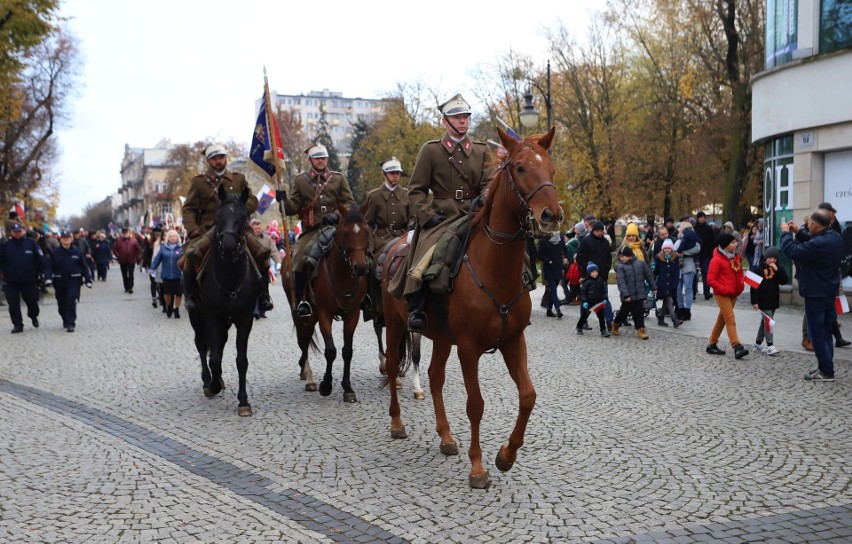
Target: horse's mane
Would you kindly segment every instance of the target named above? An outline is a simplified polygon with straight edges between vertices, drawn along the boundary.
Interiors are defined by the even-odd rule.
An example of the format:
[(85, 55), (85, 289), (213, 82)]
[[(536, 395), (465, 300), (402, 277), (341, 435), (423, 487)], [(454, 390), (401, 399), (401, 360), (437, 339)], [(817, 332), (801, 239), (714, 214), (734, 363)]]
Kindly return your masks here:
[(364, 221), (363, 217), (358, 206), (352, 206), (348, 211), (344, 219), (344, 224), (360, 223)]

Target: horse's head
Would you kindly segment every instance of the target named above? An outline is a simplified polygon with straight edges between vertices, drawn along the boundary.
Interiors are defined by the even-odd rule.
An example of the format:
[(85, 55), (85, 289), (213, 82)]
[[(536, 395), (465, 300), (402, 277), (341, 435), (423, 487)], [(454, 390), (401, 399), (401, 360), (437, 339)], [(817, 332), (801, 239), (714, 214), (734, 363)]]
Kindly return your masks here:
[(555, 126), (545, 134), (528, 137), (523, 141), (516, 140), (507, 134), (502, 128), (498, 127), (498, 133), (502, 143), (509, 153), (503, 167), (506, 172), (508, 185), (515, 192), (523, 212), (525, 207), (533, 234), (552, 233), (558, 231), (564, 219), (564, 214), (558, 201), (558, 194), (552, 182), (555, 171), (553, 163), (547, 152), (555, 136)]
[(369, 271), (369, 264), (367, 256), (367, 251), (369, 239), (369, 227), (364, 219), (362, 212), (357, 206), (348, 209), (340, 205), (338, 211), (340, 218), (336, 233), (336, 243), (343, 256), (356, 276), (366, 276)]
[(217, 212), (216, 227), (216, 233), (220, 254), (224, 260), (234, 262), (245, 252), (246, 246), (245, 234), (247, 226), (247, 212), (246, 203), (251, 195), (248, 187), (244, 188), (240, 195), (227, 192), (221, 184), (217, 191), (220, 204)]

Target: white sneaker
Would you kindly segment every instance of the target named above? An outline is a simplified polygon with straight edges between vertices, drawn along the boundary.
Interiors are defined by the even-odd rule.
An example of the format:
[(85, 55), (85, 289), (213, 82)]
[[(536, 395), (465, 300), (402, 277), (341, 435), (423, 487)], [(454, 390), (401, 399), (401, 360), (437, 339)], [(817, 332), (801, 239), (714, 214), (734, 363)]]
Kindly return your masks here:
[(757, 343), (753, 345), (753, 349), (755, 353), (763, 353), (764, 351), (764, 346), (763, 348), (762, 344), (757, 344)]
[(765, 351), (767, 355), (773, 356), (781, 352), (778, 348), (773, 345), (772, 346), (768, 346)]

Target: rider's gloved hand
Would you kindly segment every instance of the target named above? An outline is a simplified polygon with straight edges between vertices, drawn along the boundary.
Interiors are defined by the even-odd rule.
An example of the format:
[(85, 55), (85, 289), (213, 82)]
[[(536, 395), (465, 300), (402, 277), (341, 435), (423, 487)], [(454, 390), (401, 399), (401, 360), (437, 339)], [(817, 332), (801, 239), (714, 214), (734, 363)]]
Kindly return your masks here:
[(329, 212), (323, 217), (322, 222), (323, 224), (332, 226), (337, 224), (339, 221), (339, 217), (338, 213), (334, 212)]
[(444, 221), (445, 217), (439, 214), (436, 214), (426, 222), (423, 226), (424, 229), (429, 229), (434, 227), (438, 225)]
[(287, 199), (287, 192), (284, 190), (276, 190), (276, 193), (275, 198), (277, 202), (280, 202)]

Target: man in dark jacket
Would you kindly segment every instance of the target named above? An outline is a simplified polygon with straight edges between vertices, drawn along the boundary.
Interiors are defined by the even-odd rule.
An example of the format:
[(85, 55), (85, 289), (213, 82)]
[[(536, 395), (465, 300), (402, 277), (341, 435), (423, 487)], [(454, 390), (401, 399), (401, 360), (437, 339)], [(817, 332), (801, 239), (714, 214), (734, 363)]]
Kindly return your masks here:
[(126, 227), (122, 229), (121, 237), (115, 241), (113, 252), (120, 266), (124, 287), (125, 293), (132, 293), (134, 284), (134, 274), (135, 266), (140, 255), (140, 249), (138, 243), (131, 233), (129, 228)]
[(600, 275), (606, 283), (611, 267), (611, 249), (610, 244), (604, 236), (604, 224), (598, 220), (592, 226), (592, 234), (584, 237), (580, 242), (577, 254), (577, 263), (580, 270), (585, 272), (589, 263), (593, 262), (598, 266)]
[(80, 288), (83, 281), (89, 289), (92, 285), (92, 277), (85, 258), (77, 247), (72, 242), (71, 232), (63, 231), (60, 236), (60, 246), (51, 254), (50, 258), (54, 289), (58, 307), (58, 311), (63, 321), (63, 326), (69, 333), (74, 332), (76, 324), (76, 305), (80, 295)]
[(31, 320), (34, 327), (38, 328), (39, 324), (38, 288), (37, 283), (43, 271), (44, 264), (42, 252), (35, 240), (25, 235), (24, 227), (19, 223), (12, 223), (10, 227), (10, 238), (0, 245), (0, 278), (5, 284), (5, 291), (9, 312), (13, 325), (12, 334), (23, 332), (23, 322), (20, 305), (21, 297), (27, 305), (27, 315)]
[(704, 299), (709, 300), (712, 296), (710, 286), (706, 280), (713, 252), (716, 246), (715, 241), (715, 236), (711, 227), (706, 221), (706, 214), (701, 210), (696, 216), (696, 223), (694, 227), (695, 234), (699, 237), (701, 249), (698, 255), (697, 262), (700, 268), (703, 286)]
[(840, 235), (830, 227), (831, 220), (827, 211), (820, 209), (810, 215), (807, 225), (807, 232), (800, 232), (795, 241), (791, 232), (799, 230), (793, 221), (781, 224), (781, 247), (785, 254), (796, 263), (799, 293), (805, 300), (805, 312), (809, 337), (813, 345), (819, 367), (805, 375), (805, 380), (830, 382), (834, 380), (833, 354), (834, 350), (832, 331), (837, 318), (835, 307), (835, 298), (838, 292), (840, 280), (839, 266), (843, 251), (843, 243)]

